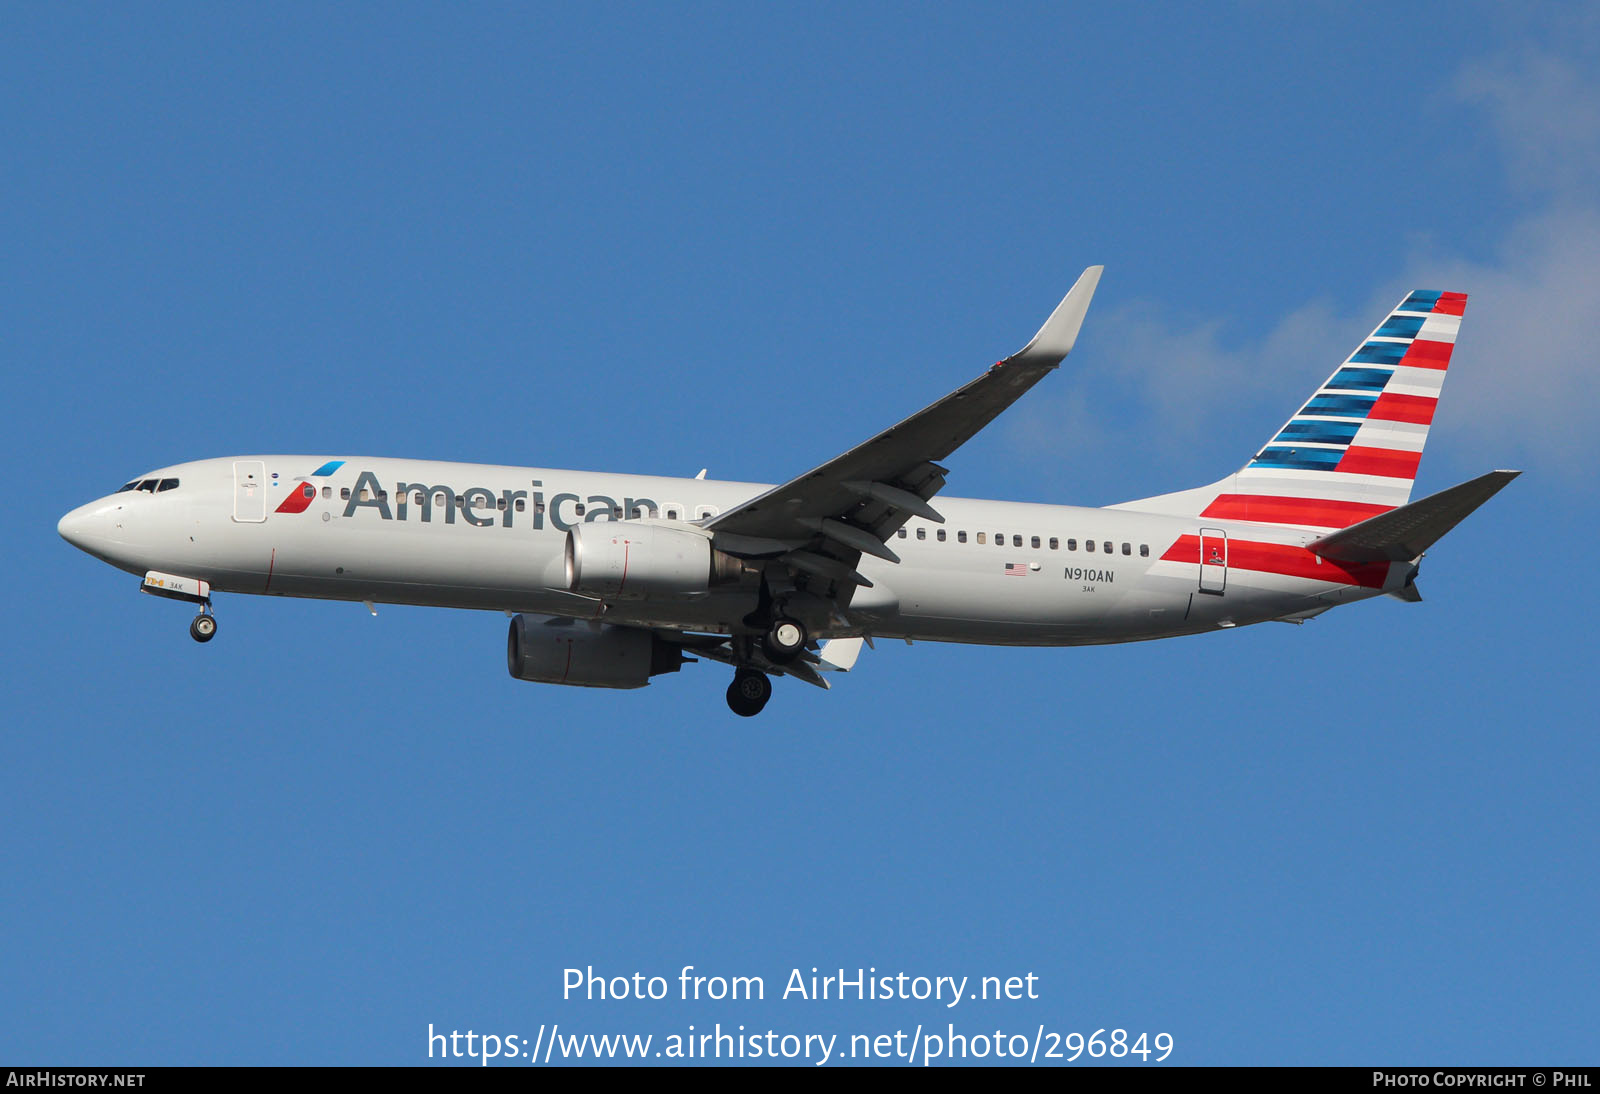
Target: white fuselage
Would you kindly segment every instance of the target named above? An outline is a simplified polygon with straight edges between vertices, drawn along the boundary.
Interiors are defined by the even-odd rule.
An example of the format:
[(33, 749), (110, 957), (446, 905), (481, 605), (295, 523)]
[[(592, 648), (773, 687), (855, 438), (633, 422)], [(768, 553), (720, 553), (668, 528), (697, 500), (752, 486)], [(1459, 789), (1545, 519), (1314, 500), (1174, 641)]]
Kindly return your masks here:
[[(60, 522), (63, 536), (90, 553), (132, 573), (165, 572), (204, 580), (214, 591), (548, 614), (728, 634), (753, 605), (751, 591), (738, 588), (654, 599), (607, 602), (570, 593), (564, 558), (567, 531), (576, 524), (636, 516), (688, 522), (716, 515), (769, 489), (762, 484), (398, 459), (249, 456), (185, 463), (144, 477), (179, 482), (160, 492), (126, 489), (73, 511)], [(860, 635), (1011, 645), (1072, 645), (1149, 639), (1309, 614), (1399, 588), (1413, 568), (1409, 563), (1340, 567), (1304, 549), (1320, 533), (1306, 529), (1107, 509), (939, 497), (943, 525), (916, 518), (888, 542), (899, 564), (863, 555), (858, 571), (874, 585), (857, 590), (846, 610), (812, 626), (817, 637)]]

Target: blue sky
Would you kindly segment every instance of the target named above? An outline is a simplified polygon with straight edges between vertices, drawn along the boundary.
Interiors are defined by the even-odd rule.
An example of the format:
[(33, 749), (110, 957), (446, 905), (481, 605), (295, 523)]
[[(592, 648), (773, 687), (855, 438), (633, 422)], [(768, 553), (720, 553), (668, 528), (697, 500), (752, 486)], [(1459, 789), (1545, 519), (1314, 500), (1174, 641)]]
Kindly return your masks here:
[[(2, 528), (12, 581), (0, 777), (0, 1060), (33, 1063), (420, 1063), (428, 1030), (684, 1033), (689, 1026), (874, 1034), (914, 1028), (1168, 1031), (1180, 1063), (1502, 1063), (1594, 1061), (1599, 760), (1590, 683), (1596, 596), (1578, 549), (1595, 534), (1593, 345), (1600, 344), (1600, 24), (1591, 7), (1452, 4), (1393, 6), (868, 5), (70, 6), (11, 8), (0, 23), (0, 340), (9, 388), (5, 459), (27, 479)], [(1409, 287), (1472, 294), (1419, 491), (1509, 465), (1528, 473), (1429, 554), (1420, 607), (1379, 600), (1290, 626), (1123, 647), (1047, 651), (882, 643), (830, 694), (784, 683), (759, 720), (726, 712), (723, 669), (701, 664), (632, 694), (546, 688), (506, 677), (499, 615), (226, 597), (211, 646), (187, 639), (187, 613), (57, 539), (57, 517), (149, 467), (258, 450), (393, 455), (782, 481), (939, 397), (1026, 340), (1083, 266), (1108, 267), (1078, 348), (1060, 372), (950, 461), (952, 494), (1100, 505), (1209, 481), (1239, 465)], [(778, 1001), (790, 968), (1039, 977), (1039, 1000), (963, 1005)], [(709, 974), (764, 976), (770, 998), (753, 1004), (563, 1002), (563, 968), (675, 976), (688, 963)]]

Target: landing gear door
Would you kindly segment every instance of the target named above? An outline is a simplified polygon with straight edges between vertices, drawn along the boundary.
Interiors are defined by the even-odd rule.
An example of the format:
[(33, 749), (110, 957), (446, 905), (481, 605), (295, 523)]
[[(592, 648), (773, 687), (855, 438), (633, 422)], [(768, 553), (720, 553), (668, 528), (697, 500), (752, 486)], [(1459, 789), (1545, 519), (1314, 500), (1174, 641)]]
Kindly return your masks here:
[(263, 461), (237, 461), (233, 464), (235, 484), (233, 518), (237, 522), (257, 523), (266, 521), (267, 509), (267, 491)]
[(1200, 551), (1199, 580), (1198, 592), (1220, 596), (1225, 594), (1228, 563), (1228, 546), (1227, 535), (1223, 530), (1202, 528), (1199, 535)]

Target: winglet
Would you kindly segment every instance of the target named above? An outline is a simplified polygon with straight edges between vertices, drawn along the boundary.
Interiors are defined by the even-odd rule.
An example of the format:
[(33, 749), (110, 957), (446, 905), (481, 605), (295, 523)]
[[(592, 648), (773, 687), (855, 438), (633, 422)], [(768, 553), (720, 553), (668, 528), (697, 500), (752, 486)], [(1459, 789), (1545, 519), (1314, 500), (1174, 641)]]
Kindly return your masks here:
[(1012, 357), (1048, 360), (1053, 365), (1058, 364), (1073, 348), (1104, 267), (1097, 265), (1086, 269), (1029, 343)]

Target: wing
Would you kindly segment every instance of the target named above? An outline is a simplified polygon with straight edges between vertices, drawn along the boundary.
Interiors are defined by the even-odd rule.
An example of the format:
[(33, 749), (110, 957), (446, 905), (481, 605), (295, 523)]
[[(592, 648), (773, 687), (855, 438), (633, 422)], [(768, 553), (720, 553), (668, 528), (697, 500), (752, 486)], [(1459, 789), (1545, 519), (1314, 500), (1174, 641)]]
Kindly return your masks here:
[(719, 548), (737, 556), (774, 558), (784, 563), (811, 590), (847, 602), (855, 586), (871, 585), (855, 569), (862, 552), (894, 562), (900, 561), (885, 542), (914, 515), (942, 524), (943, 519), (928, 501), (944, 487), (946, 470), (939, 464), (1059, 365), (1073, 347), (1103, 267), (1088, 267), (1028, 344), (970, 383), (840, 456), (705, 523)]

